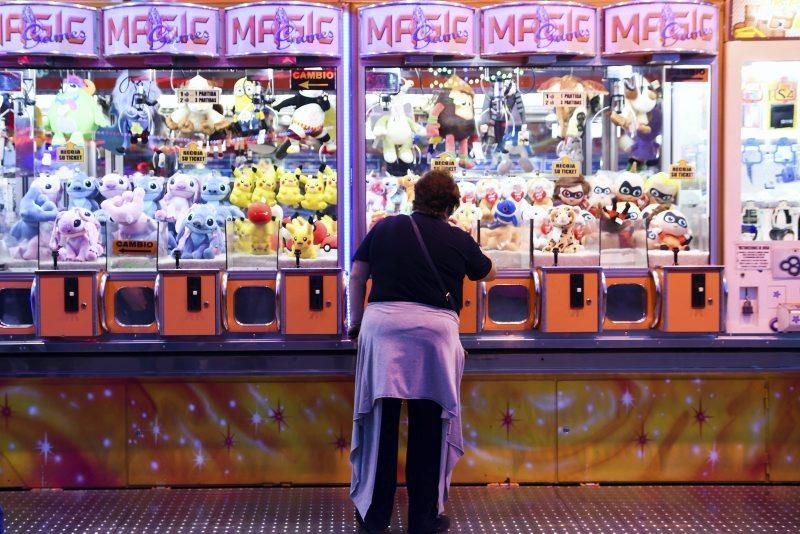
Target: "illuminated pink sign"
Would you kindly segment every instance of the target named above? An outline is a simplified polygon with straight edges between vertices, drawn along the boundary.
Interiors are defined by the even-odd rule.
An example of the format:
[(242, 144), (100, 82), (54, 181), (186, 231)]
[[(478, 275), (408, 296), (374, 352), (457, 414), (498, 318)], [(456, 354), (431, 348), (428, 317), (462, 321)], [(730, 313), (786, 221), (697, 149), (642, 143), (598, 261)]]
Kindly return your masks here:
[(674, 53), (694, 53), (714, 55), (718, 54), (719, 38), (719, 15), (717, 7), (703, 3), (679, 2), (640, 2), (607, 7), (603, 9), (604, 25), (604, 40), (603, 55), (638, 54), (659, 52)]
[(218, 9), (189, 4), (171, 3), (137, 3), (128, 5), (103, 8), (103, 53), (107, 57), (137, 54), (154, 54), (216, 57), (218, 54), (220, 13)]
[(577, 4), (541, 2), (537, 3), (506, 4), (482, 9), (481, 55), (486, 56), (498, 56), (516, 54), (552, 54), (586, 56), (596, 56), (598, 41), (597, 12), (595, 8)]
[(262, 54), (274, 54), (324, 56), (338, 56), (340, 52), (341, 28), (341, 8), (321, 4), (303, 3), (278, 3), (266, 2), (228, 8), (225, 12), (226, 44), (226, 54), (232, 57)]
[(11, 2), (0, 4), (0, 54), (10, 54), (57, 55), (71, 57), (92, 57), (97, 55), (95, 36), (97, 13), (95, 9), (74, 5), (47, 3)]
[(461, 5), (442, 2), (430, 2), (426, 3), (391, 3), (365, 7), (360, 9), (360, 50), (362, 56), (371, 56), (393, 54), (448, 55), (465, 56), (472, 56), (476, 54), (475, 45), (477, 41), (475, 34), (475, 9)]

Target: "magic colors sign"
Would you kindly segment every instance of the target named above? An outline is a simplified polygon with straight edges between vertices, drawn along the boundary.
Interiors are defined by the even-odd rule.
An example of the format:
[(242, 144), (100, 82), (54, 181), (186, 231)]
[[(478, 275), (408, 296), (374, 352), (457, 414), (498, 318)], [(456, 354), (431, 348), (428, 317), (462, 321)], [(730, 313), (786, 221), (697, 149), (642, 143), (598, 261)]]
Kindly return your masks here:
[(478, 40), (475, 35), (476, 21), (476, 13), (473, 8), (461, 5), (442, 2), (429, 2), (425, 3), (406, 3), (384, 4), (365, 7), (359, 10), (360, 44), (361, 56), (367, 57), (380, 55), (397, 54), (472, 56), (476, 54), (475, 46)]
[(217, 57), (219, 50), (219, 25), (220, 13), (218, 9), (189, 4), (171, 3), (137, 3), (103, 8), (103, 54), (108, 57), (138, 54), (157, 54), (179, 56), (194, 56)]
[(679, 2), (640, 2), (611, 6), (603, 9), (604, 25), (604, 40), (603, 55), (655, 53), (692, 53), (714, 55), (718, 54), (719, 40), (719, 15), (717, 7), (703, 3)]
[(95, 36), (97, 13), (95, 9), (82, 6), (52, 3), (9, 2), (0, 4), (0, 54), (11, 54), (56, 55), (68, 57), (93, 57), (97, 55)]
[(280, 3), (266, 2), (232, 7), (225, 10), (226, 55), (232, 57), (236, 57), (260, 54), (276, 54), (318, 56), (336, 56), (340, 55), (341, 29), (341, 9), (333, 6), (309, 3)]
[(507, 4), (482, 9), (481, 55), (486, 56), (498, 56), (514, 54), (551, 54), (585, 56), (593, 56), (597, 55), (598, 37), (597, 12), (595, 8), (578, 4), (541, 2), (535, 3)]

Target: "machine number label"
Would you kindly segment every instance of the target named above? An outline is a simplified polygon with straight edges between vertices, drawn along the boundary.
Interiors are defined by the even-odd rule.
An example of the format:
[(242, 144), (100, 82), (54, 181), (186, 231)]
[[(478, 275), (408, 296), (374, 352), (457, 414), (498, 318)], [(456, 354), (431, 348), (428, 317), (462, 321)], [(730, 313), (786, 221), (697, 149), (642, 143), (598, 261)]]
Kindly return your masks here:
[(434, 170), (444, 171), (453, 174), (456, 172), (457, 164), (456, 160), (452, 158), (448, 157), (439, 157), (431, 160), (431, 169)]
[(691, 180), (695, 178), (695, 171), (694, 166), (688, 163), (684, 160), (680, 160), (679, 162), (674, 164), (670, 165), (669, 172), (671, 179)]
[(297, 91), (302, 90), (313, 90), (332, 91), (336, 89), (336, 73), (335, 69), (329, 68), (323, 69), (301, 69), (293, 70), (290, 77), (290, 82), (291, 90)]
[(206, 151), (198, 148), (193, 142), (186, 147), (179, 150), (178, 163), (184, 165), (205, 165), (207, 161), (207, 155)]
[(737, 269), (740, 271), (763, 271), (771, 269), (771, 247), (768, 245), (742, 244), (737, 244)]
[(196, 89), (178, 89), (176, 90), (178, 104), (219, 104), (220, 100), (221, 90), (220, 88), (213, 88), (211, 89), (204, 89), (200, 90)]
[(157, 245), (156, 241), (150, 241), (114, 240), (112, 244), (112, 251), (115, 256), (155, 256), (157, 252)]
[(580, 175), (579, 165), (567, 157), (565, 157), (553, 163), (552, 170), (554, 177), (575, 177)]
[(81, 147), (77, 147), (71, 143), (69, 143), (65, 146), (57, 149), (57, 160), (64, 163), (83, 163), (85, 160), (85, 150)]
[(789, 80), (784, 79), (771, 86), (771, 102), (780, 104), (791, 103), (797, 101), (797, 83)]
[(543, 91), (543, 105), (546, 107), (581, 107), (585, 105), (585, 93), (578, 91)]

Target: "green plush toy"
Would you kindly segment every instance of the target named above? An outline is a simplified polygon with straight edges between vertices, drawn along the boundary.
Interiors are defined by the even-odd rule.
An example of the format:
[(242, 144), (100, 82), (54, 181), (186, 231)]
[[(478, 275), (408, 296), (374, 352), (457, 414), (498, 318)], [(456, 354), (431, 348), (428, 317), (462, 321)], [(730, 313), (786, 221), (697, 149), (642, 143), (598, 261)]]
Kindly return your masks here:
[(52, 144), (56, 146), (65, 145), (68, 141), (76, 145), (83, 145), (86, 139), (91, 139), (98, 127), (104, 127), (109, 125), (109, 120), (104, 114), (94, 95), (96, 86), (89, 80), (85, 80), (75, 75), (69, 75), (62, 83), (62, 87), (44, 117), (44, 128), (53, 132)]

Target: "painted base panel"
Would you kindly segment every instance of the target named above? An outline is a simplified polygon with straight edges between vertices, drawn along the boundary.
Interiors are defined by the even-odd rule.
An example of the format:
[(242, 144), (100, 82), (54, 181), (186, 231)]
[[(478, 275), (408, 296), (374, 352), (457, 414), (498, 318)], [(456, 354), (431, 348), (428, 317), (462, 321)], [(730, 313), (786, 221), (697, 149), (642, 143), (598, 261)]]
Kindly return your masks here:
[[(484, 534), (497, 533), (603, 532), (624, 533), (649, 532), (736, 532), (783, 533), (800, 531), (800, 518), (796, 506), (800, 496), (799, 487), (715, 486), (545, 487), (502, 489), (479, 487), (454, 487), (446, 510), (452, 522), (449, 532)], [(205, 532), (231, 532), (354, 533), (358, 531), (347, 488), (220, 488), (216, 489), (132, 490), (90, 490), (59, 492), (0, 492), (0, 505), (4, 509), (7, 533), (47, 532), (52, 533), (92, 532), (127, 533), (158, 532), (184, 533)], [(390, 533), (406, 532), (407, 493), (402, 487), (398, 491)]]

